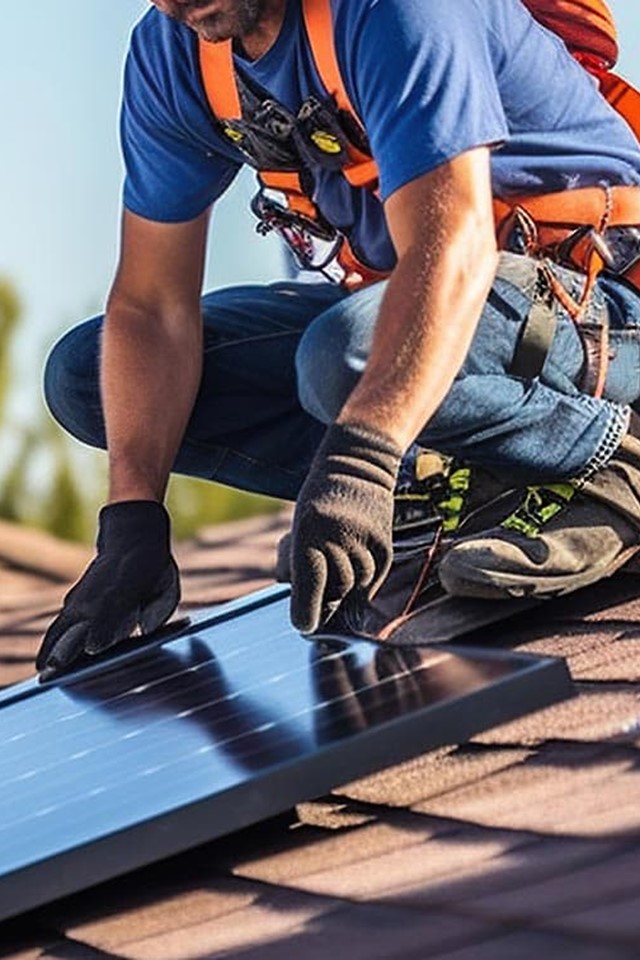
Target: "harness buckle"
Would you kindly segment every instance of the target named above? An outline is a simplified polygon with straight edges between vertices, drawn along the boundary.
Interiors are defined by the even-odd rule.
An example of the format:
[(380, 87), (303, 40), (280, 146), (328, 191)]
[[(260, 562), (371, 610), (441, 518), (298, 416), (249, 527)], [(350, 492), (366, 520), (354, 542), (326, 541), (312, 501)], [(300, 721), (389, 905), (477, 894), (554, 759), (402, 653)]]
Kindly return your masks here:
[(610, 247), (608, 238), (600, 231), (591, 225), (587, 224), (575, 229), (562, 241), (557, 245), (554, 258), (557, 262), (572, 269), (587, 272), (589, 268), (589, 260), (594, 251), (600, 258), (603, 265), (612, 270), (615, 268), (615, 257)]
[(291, 252), (301, 270), (319, 272), (332, 282), (339, 284), (344, 280), (344, 270), (337, 260), (344, 242), (343, 236), (331, 225), (323, 219), (313, 220), (301, 213), (286, 206), (286, 202), (280, 202), (275, 191), (268, 191), (263, 188), (252, 199), (250, 204), (251, 210), (258, 219), (257, 230), (263, 236), (274, 231), (282, 238)]

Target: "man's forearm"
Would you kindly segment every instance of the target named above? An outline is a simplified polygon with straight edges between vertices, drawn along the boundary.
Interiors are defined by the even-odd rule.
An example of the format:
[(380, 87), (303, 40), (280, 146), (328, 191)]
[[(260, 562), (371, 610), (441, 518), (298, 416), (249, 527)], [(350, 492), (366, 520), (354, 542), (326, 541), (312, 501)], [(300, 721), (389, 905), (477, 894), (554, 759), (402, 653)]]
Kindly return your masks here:
[(169, 474), (191, 413), (201, 377), (202, 353), (202, 334), (200, 316), (176, 317), (167, 320), (119, 305), (108, 310), (102, 341), (101, 383), (110, 465), (109, 501), (141, 499), (163, 500)]
[(478, 243), (478, 238), (461, 233), (451, 242), (437, 244), (426, 252), (419, 248), (411, 248), (401, 258), (391, 278), (379, 315), (371, 353), (363, 376), (338, 417), (339, 422), (359, 422), (383, 431), (404, 448), (408, 447), (436, 411), (448, 391), (466, 356), (495, 273), (497, 261), (492, 235)]

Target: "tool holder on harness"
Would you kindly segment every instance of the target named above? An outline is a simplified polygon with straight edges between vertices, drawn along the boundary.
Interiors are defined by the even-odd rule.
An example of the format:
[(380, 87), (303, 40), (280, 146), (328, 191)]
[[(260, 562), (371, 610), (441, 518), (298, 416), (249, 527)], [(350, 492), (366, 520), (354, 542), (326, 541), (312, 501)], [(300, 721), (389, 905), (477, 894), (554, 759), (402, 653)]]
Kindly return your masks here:
[[(283, 235), (303, 269), (319, 269), (350, 289), (385, 278), (386, 274), (372, 269), (350, 246), (349, 238), (323, 220), (314, 200), (313, 168), (339, 170), (351, 186), (378, 190), (378, 170), (370, 151), (364, 127), (346, 89), (335, 49), (332, 0), (300, 0), (306, 35), (315, 65), (328, 97), (324, 101), (309, 97), (295, 117), (262, 92), (262, 99), (235, 70), (231, 42), (212, 44), (200, 39), (199, 52), (203, 85), (216, 122), (223, 133), (257, 170), (262, 189), (254, 207), (269, 214), (258, 228), (262, 233), (274, 229)], [(610, 71), (617, 59), (618, 47), (613, 17), (604, 0), (522, 0), (535, 19), (562, 38), (572, 54), (598, 81), (602, 93), (636, 132), (640, 129), (640, 93)], [(588, 272), (587, 295), (606, 261), (598, 235), (602, 235), (601, 221), (587, 210), (568, 220), (574, 231), (585, 228), (582, 247), (593, 248), (578, 269)], [(318, 221), (320, 231), (333, 230), (335, 243), (333, 269), (329, 270), (325, 252), (319, 260), (312, 253), (315, 233), (310, 224)], [(284, 203), (267, 202), (266, 190), (278, 190), (284, 197)], [(564, 217), (545, 224), (545, 231), (553, 222), (565, 231), (560, 243), (569, 241)], [(579, 315), (589, 297), (584, 295), (580, 304), (566, 304), (570, 312)], [(258, 141), (266, 126), (272, 139), (268, 149)], [(626, 271), (625, 278), (640, 288), (640, 267), (637, 278)], [(545, 221), (532, 213), (538, 229)], [(540, 239), (540, 250), (548, 248), (545, 238)], [(504, 215), (495, 216), (500, 231)], [(626, 219), (623, 226), (640, 223)], [(582, 191), (571, 190), (564, 193), (580, 195)], [(577, 259), (577, 242), (572, 258)]]
[[(257, 228), (261, 234), (276, 230), (289, 246), (302, 269), (320, 270), (329, 279), (352, 289), (383, 279), (388, 275), (371, 267), (353, 248), (347, 235), (326, 221), (314, 202), (314, 170), (322, 169), (342, 173), (352, 186), (377, 190), (377, 167), (372, 158), (367, 138), (343, 84), (333, 45), (332, 13), (329, 0), (302, 0), (303, 17), (311, 49), (322, 81), (327, 91), (327, 98), (307, 97), (295, 116), (235, 69), (231, 43), (208, 43), (201, 39), (199, 43), (200, 66), (204, 88), (219, 130), (242, 154), (245, 160), (257, 170), (260, 190), (251, 207), (261, 220)], [(320, 239), (320, 250), (314, 249)]]
[[(555, 330), (555, 300), (576, 323), (585, 350), (585, 369), (581, 388), (597, 397), (603, 394), (609, 358), (608, 323), (603, 310), (601, 322), (586, 322), (585, 317), (598, 278), (603, 271), (622, 279), (640, 292), (640, 233), (636, 226), (640, 221), (640, 188), (623, 186), (611, 187), (606, 186), (563, 191), (558, 193), (493, 201), (499, 247), (528, 255), (539, 261), (539, 285), (513, 361), (512, 372), (515, 376), (535, 377), (540, 373)], [(580, 296), (576, 299), (565, 287), (554, 271), (554, 263), (582, 274), (585, 278)]]

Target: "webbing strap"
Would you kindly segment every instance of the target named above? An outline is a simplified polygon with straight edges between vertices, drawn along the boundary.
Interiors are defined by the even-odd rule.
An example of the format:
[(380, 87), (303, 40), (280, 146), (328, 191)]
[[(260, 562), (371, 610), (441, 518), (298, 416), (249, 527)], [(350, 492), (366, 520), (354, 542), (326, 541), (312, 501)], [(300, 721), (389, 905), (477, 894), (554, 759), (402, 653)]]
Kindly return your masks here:
[(530, 196), (515, 196), (507, 200), (494, 198), (494, 215), (498, 226), (518, 207), (524, 209), (538, 225), (545, 224), (555, 224), (561, 227), (587, 225), (598, 226), (605, 219), (608, 227), (635, 225), (640, 225), (640, 187), (620, 185), (607, 188), (597, 187), (588, 187)]
[(202, 80), (209, 104), (216, 118), (221, 120), (242, 119), (242, 108), (234, 72), (232, 44), (230, 40), (217, 43), (207, 42), (199, 38), (199, 57)]
[(376, 162), (371, 158), (356, 162), (344, 168), (342, 172), (345, 177), (352, 187), (367, 187), (373, 190), (377, 190), (379, 177), (378, 168)]
[(626, 121), (640, 142), (640, 91), (628, 82), (613, 72), (606, 72), (599, 77), (600, 89), (607, 100)]
[[(321, 80), (327, 91), (334, 99), (338, 108), (350, 115), (357, 124), (362, 125), (345, 87), (335, 51), (331, 0), (302, 0), (303, 17), (311, 51)], [(235, 74), (231, 41), (211, 43), (199, 38), (199, 56), (202, 81), (209, 104), (215, 116), (221, 120), (241, 119), (242, 107)], [(368, 155), (349, 144), (350, 163), (345, 166), (342, 173), (353, 187), (366, 187), (376, 190), (378, 181), (378, 170), (376, 162)]]
[(315, 62), (322, 81), (327, 90), (334, 98), (338, 108), (351, 114), (354, 118), (359, 119), (346, 89), (338, 62), (334, 41), (333, 18), (331, 4), (331, 0), (302, 0), (302, 8), (305, 26)]
[(607, 70), (614, 65), (618, 57), (617, 34), (613, 15), (605, 0), (521, 0), (533, 16), (546, 27), (561, 37), (572, 54), (581, 60), (584, 55), (591, 57)]
[(288, 203), (290, 209), (311, 219), (315, 219), (317, 215), (317, 210), (314, 203), (307, 195), (303, 188), (299, 174), (295, 172), (277, 171), (259, 171), (259, 179), (265, 187), (280, 191), (286, 195)]
[[(302, 9), (306, 32), (312, 53), (321, 81), (339, 109), (349, 114), (358, 125), (364, 128), (347, 91), (338, 61), (334, 40), (333, 14), (330, 0), (302, 0)], [(352, 186), (376, 188), (378, 179), (378, 170), (376, 162), (369, 156), (350, 144), (349, 155), (352, 162), (343, 169), (343, 174)]]
[(534, 301), (523, 326), (509, 372), (512, 376), (528, 380), (534, 379), (540, 375), (553, 340), (557, 323), (557, 319), (554, 311), (547, 303), (540, 301)]

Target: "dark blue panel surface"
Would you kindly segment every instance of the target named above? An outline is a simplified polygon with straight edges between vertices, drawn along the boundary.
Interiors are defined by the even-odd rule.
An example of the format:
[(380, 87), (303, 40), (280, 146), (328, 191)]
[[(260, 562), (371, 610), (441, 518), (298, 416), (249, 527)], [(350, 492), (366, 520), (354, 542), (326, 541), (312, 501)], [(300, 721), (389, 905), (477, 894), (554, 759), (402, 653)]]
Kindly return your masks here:
[(216, 612), (175, 638), (118, 656), (46, 685), (30, 682), (0, 695), (0, 919), (248, 825), (362, 775), (444, 743), (457, 743), (478, 731), (570, 694), (565, 664), (510, 654), (448, 647), (393, 648), (334, 638), (308, 641), (294, 631), (289, 624), (287, 590), (278, 588)]

